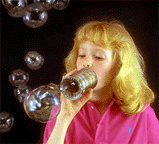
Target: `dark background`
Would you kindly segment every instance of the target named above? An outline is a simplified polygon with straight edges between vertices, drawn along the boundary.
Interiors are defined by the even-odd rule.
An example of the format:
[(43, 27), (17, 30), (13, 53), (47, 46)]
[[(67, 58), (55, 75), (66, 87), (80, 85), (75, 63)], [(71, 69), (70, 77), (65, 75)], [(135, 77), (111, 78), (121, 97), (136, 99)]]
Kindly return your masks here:
[[(0, 142), (11, 143), (41, 143), (45, 124), (38, 123), (28, 117), (24, 111), (22, 106), (14, 96), (14, 92), (13, 91), (15, 87), (10, 84), (8, 77), (11, 72), (16, 69), (21, 69), (25, 71), (29, 74), (29, 82), (27, 83), (31, 88), (35, 88), (39, 86), (48, 84), (52, 82), (58, 84), (60, 83), (62, 75), (65, 71), (63, 61), (72, 47), (75, 30), (82, 24), (88, 21), (95, 20), (104, 20), (110, 17), (120, 19), (123, 23), (133, 38), (143, 57), (146, 63), (146, 76), (150, 87), (154, 92), (157, 97), (155, 103), (151, 106), (154, 108), (157, 118), (159, 119), (158, 75), (158, 55), (157, 51), (158, 47), (158, 2), (148, 2), (136, 1), (132, 2), (126, 1), (123, 2), (119, 1), (114, 1), (110, 2), (106, 1), (71, 1), (66, 9), (59, 11), (52, 8), (52, 9), (48, 11), (48, 20), (43, 26), (34, 29), (27, 26), (23, 23), (22, 18), (13, 18), (8, 15), (6, 9), (2, 5), (1, 10), (2, 16), (1, 25), (1, 111), (8, 111), (14, 116), (14, 124), (11, 130), (2, 134), (1, 140)], [(26, 65), (24, 61), (24, 55), (30, 51), (38, 51), (44, 58), (44, 64), (40, 70), (30, 70)]]

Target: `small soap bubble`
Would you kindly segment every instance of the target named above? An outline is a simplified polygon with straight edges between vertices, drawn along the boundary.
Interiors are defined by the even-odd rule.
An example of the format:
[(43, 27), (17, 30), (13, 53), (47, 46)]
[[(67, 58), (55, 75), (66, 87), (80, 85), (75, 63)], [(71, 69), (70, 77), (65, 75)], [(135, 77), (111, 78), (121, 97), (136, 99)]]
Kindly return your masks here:
[(8, 12), (8, 13), (11, 17), (18, 18), (23, 17), (24, 13), (24, 10), (27, 5), (27, 0), (2, 0), (2, 4), (4, 5)]
[(28, 52), (24, 58), (25, 61), (28, 67), (33, 70), (37, 70), (37, 69), (41, 68), (44, 62), (44, 60), (43, 56), (38, 53), (39, 52), (33, 51), (29, 51), (31, 52)]
[(29, 92), (29, 94), (24, 98), (24, 102), (23, 103), (24, 109), (27, 115), (32, 119), (38, 122), (42, 123), (46, 123), (50, 120), (52, 120), (59, 114), (61, 106), (60, 101), (60, 95), (58, 86), (54, 84), (50, 85), (44, 85), (37, 88)]
[(3, 111), (4, 112), (0, 112), (0, 132), (3, 133), (8, 132), (12, 127), (14, 122), (14, 118), (13, 117), (9, 112)]
[(25, 8), (24, 13), (23, 20), (26, 25), (32, 28), (37, 28), (45, 24), (48, 18), (48, 14), (46, 10), (45, 9), (45, 5), (41, 3), (33, 3), (29, 5)]
[(12, 71), (10, 75), (9, 76), (9, 80), (12, 85), (16, 87), (21, 86), (27, 85), (25, 84), (28, 82), (29, 78), (29, 74), (28, 73), (23, 71), (24, 70), (18, 69), (13, 71)]
[(15, 90), (14, 88), (14, 96), (18, 99), (20, 103), (22, 103), (25, 97), (31, 90), (31, 88), (29, 86), (25, 85), (26, 86), (21, 86), (16, 88)]
[(63, 10), (67, 7), (70, 2), (70, 0), (52, 0), (53, 2), (52, 7), (57, 10)]
[(52, 7), (52, 0), (34, 0), (35, 3), (42, 3), (44, 7), (46, 10), (50, 10)]

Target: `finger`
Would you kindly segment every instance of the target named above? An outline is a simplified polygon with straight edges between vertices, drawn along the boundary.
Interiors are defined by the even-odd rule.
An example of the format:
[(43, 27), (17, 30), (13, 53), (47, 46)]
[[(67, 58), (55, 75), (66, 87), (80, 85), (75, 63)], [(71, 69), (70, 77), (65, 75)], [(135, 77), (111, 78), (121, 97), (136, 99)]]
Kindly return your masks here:
[(93, 89), (90, 88), (88, 91), (86, 91), (85, 95), (84, 93), (85, 97), (87, 97), (89, 100), (91, 98), (93, 93)]
[(82, 103), (85, 103), (92, 98), (93, 94), (93, 89), (89, 88), (91, 89), (87, 90), (84, 94), (83, 93), (80, 99)]
[(74, 69), (74, 70), (68, 73), (64, 76), (63, 75), (64, 78), (71, 75), (76, 73), (77, 71), (77, 69)]

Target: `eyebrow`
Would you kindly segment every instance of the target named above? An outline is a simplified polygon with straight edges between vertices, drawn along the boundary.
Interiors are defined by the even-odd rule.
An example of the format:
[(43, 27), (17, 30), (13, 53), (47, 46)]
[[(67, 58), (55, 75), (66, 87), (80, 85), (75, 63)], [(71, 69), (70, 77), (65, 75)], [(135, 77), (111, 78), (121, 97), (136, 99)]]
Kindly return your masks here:
[(87, 48), (81, 47), (78, 48), (81, 49), (85, 49)]

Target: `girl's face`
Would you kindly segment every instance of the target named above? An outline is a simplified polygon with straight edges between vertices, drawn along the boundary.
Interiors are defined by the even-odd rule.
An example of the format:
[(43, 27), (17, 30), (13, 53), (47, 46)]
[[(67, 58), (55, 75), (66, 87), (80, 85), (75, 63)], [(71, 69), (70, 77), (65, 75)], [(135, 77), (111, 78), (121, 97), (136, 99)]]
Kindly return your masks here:
[(79, 48), (77, 62), (76, 61), (77, 70), (79, 70), (85, 66), (89, 65), (90, 67), (91, 65), (91, 69), (94, 70), (98, 78), (98, 83), (94, 90), (99, 90), (104, 87), (109, 86), (114, 77), (113, 68), (113, 50), (112, 50), (109, 48), (107, 48), (105, 49), (89, 41), (87, 41), (83, 43), (79, 46)]

